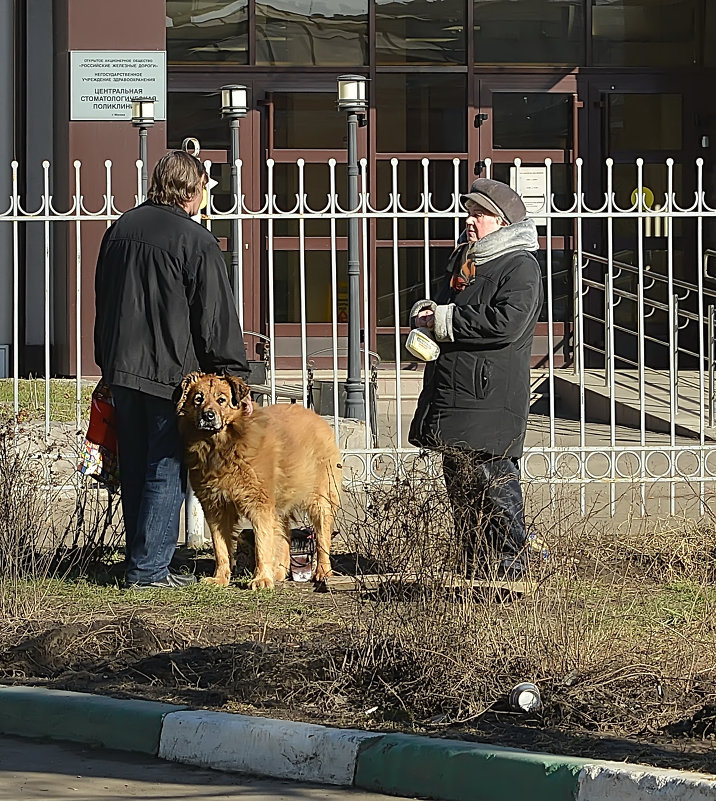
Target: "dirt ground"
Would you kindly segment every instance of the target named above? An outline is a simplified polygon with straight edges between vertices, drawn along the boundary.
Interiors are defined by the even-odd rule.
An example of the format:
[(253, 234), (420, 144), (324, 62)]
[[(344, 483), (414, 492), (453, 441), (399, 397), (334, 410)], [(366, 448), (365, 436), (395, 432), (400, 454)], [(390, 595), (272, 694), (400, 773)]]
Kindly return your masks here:
[[(54, 582), (42, 601), (43, 612), (24, 621), (5, 622), (0, 637), (0, 681), (124, 697), (151, 699), (202, 708), (382, 731), (401, 731), (517, 747), (541, 751), (702, 771), (716, 774), (716, 709), (706, 705), (690, 718), (662, 730), (621, 737), (583, 728), (563, 727), (550, 712), (550, 695), (545, 696), (545, 712), (531, 716), (510, 712), (505, 704), (498, 703), (472, 721), (444, 724), (441, 715), (418, 719), (390, 701), (388, 694), (371, 697), (357, 684), (337, 682), (337, 666), (354, 645), (344, 622), (355, 614), (356, 594), (317, 592), (313, 585), (286, 582), (273, 593), (251, 593), (238, 583), (224, 591), (204, 586), (176, 593), (128, 593), (110, 585), (120, 569), (115, 565), (95, 589), (90, 582)], [(186, 554), (179, 560), (201, 574), (211, 574), (209, 556), (194, 561)], [(350, 555), (336, 557), (336, 569), (351, 572)]]
[[(273, 592), (250, 593), (241, 579), (224, 591), (202, 584), (177, 592), (130, 592), (119, 589), (122, 567), (119, 560), (77, 564), (60, 578), (27, 580), (28, 566), (38, 553), (61, 552), (79, 542), (106, 543), (122, 540), (116, 515), (108, 525), (105, 506), (90, 492), (53, 500), (49, 516), (45, 495), (36, 491), (48, 477), (15, 465), (9, 448), (0, 469), (0, 681), (163, 701), (195, 707), (381, 731), (401, 731), (565, 754), (716, 773), (716, 520), (662, 525), (630, 519), (621, 527), (585, 513), (568, 497), (547, 509), (532, 500), (530, 524), (546, 538), (551, 556), (546, 576), (537, 576), (535, 593), (523, 598), (486, 596), (456, 598), (441, 587), (439, 577), (454, 568), (456, 542), (450, 504), (438, 482), (403, 478), (345, 505), (333, 570), (350, 575), (388, 571), (410, 576), (419, 571), (426, 591), (386, 594), (316, 592), (313, 585), (285, 582)], [(515, 713), (507, 705), (509, 690), (522, 680), (537, 681), (544, 705), (538, 714)], [(213, 573), (212, 555), (180, 550), (176, 565), (205, 576)], [(58, 458), (49, 469), (60, 476), (75, 469), (71, 459)], [(64, 520), (48, 548), (53, 518)]]

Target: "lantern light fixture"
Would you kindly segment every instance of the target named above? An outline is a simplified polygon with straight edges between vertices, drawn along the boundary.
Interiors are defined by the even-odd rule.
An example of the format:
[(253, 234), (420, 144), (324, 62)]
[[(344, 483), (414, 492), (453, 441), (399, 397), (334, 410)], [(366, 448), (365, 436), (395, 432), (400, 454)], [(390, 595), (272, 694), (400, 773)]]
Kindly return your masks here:
[(226, 85), (221, 87), (221, 112), (223, 118), (238, 118), (246, 116), (248, 111), (247, 98), (247, 87), (243, 85)]
[(338, 86), (338, 109), (351, 112), (366, 112), (368, 104), (366, 97), (366, 84), (368, 79), (363, 76), (357, 75), (342, 75), (337, 78)]
[(152, 98), (141, 97), (139, 98), (132, 98), (131, 102), (132, 112), (132, 125), (136, 127), (148, 127), (154, 124), (155, 120), (155, 100)]

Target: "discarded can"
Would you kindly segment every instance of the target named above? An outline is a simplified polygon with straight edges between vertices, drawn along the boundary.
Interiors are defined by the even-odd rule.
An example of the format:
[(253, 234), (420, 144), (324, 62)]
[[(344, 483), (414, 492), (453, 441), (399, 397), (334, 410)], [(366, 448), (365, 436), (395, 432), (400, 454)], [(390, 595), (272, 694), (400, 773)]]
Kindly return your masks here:
[(290, 574), (293, 581), (300, 582), (307, 582), (311, 580), (313, 573), (313, 566), (315, 551), (315, 537), (313, 533), (310, 529), (293, 529), (292, 532), (290, 550)]
[(521, 712), (531, 712), (539, 710), (542, 705), (540, 692), (538, 688), (535, 684), (528, 682), (523, 682), (514, 687), (509, 694), (508, 701), (509, 705), (514, 711)]

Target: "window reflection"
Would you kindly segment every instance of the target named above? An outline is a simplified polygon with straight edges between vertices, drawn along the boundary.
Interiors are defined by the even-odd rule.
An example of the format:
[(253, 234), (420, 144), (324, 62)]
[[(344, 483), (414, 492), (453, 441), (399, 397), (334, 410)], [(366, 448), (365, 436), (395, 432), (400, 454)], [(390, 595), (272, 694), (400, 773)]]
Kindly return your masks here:
[(466, 148), (466, 80), (463, 74), (377, 74), (375, 84), (375, 98), (377, 114), (377, 148), (379, 152), (464, 152)]
[(166, 40), (168, 64), (207, 62), (229, 62), (239, 64), (248, 64), (248, 0), (235, 0), (231, 2), (212, 0), (166, 0)]
[(465, 64), (464, 18), (465, 8), (464, 0), (412, 0), (408, 2), (397, 0), (376, 0), (376, 63), (388, 65), (413, 64)]
[(682, 146), (682, 96), (678, 94), (659, 94), (616, 93), (608, 95), (609, 156), (616, 151), (631, 151), (641, 154), (649, 150), (680, 150)]
[(346, 145), (346, 118), (344, 113), (337, 110), (335, 92), (284, 92), (271, 94), (274, 106), (274, 147), (284, 149), (306, 149), (310, 148), (343, 149)]
[(339, 5), (328, 0), (271, 0), (256, 3), (256, 63), (260, 65), (361, 65), (367, 64), (368, 0), (343, 0)]
[(696, 38), (697, 0), (592, 0), (592, 31), (594, 63), (602, 65), (635, 66), (672, 66), (696, 63)]
[(493, 147), (501, 149), (543, 149), (566, 150), (572, 147), (571, 102), (571, 95), (552, 93), (516, 93), (494, 93), (492, 98), (493, 106)]
[(515, 2), (511, 0), (474, 0), (475, 61), (479, 64), (556, 64), (579, 65), (584, 63), (584, 0), (531, 0), (527, 2)]

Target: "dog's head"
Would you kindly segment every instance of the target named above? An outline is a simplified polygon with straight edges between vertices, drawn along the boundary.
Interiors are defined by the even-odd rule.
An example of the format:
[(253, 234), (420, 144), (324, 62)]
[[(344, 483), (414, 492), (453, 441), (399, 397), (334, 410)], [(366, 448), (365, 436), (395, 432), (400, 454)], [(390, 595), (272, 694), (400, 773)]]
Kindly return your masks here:
[(242, 379), (232, 376), (220, 376), (212, 374), (191, 373), (182, 381), (180, 398), (177, 404), (177, 412), (183, 429), (193, 429), (210, 435), (219, 432), (242, 417), (248, 416), (252, 410), (249, 387)]

